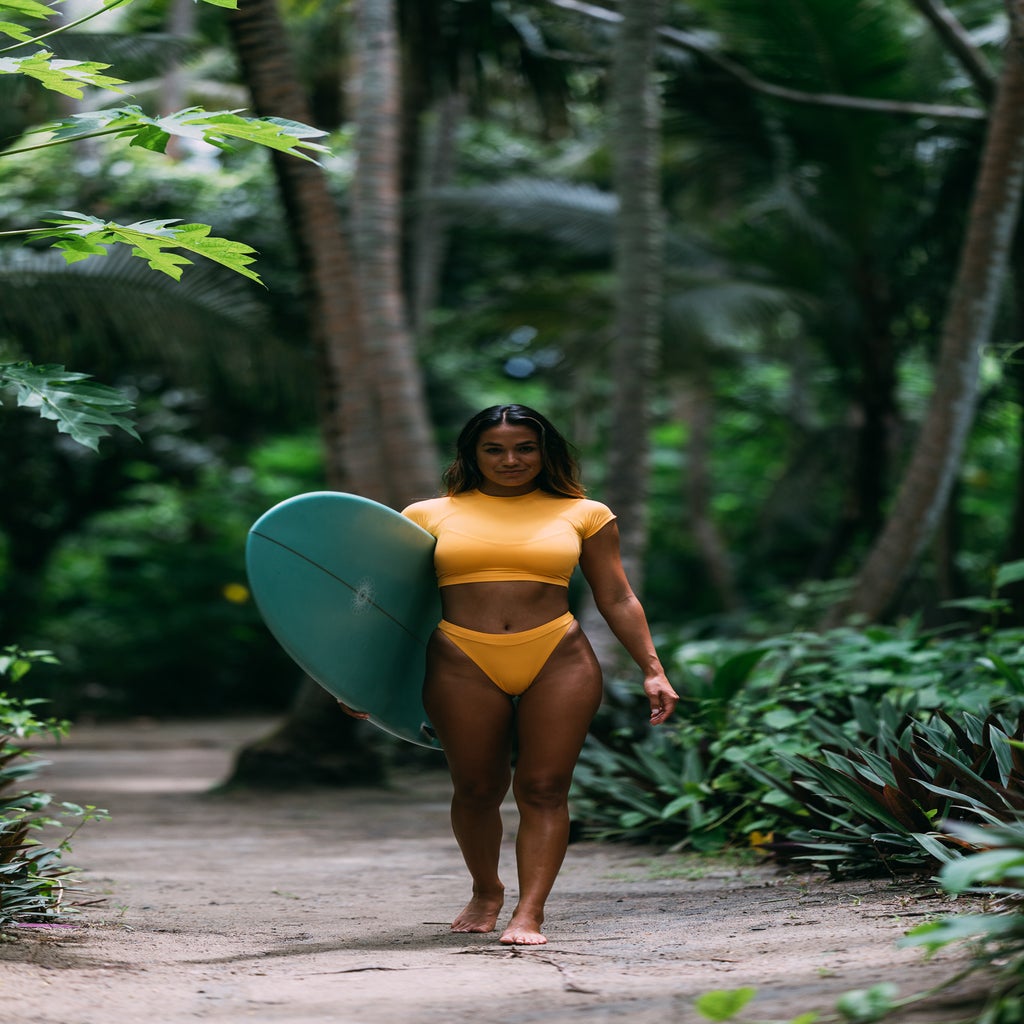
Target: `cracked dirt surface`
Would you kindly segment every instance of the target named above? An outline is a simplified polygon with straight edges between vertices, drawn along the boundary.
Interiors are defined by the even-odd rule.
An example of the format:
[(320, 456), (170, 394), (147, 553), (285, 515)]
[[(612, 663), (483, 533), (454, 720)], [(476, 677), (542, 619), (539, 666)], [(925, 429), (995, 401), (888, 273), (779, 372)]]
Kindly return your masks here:
[[(265, 720), (77, 726), (61, 746), (41, 751), (52, 762), (37, 784), (60, 799), (107, 807), (113, 820), (83, 829), (69, 858), (93, 902), (63, 927), (18, 929), (0, 947), (0, 1002), (34, 1024), (176, 1024), (202, 1020), (297, 1024), (456, 1024), (470, 1022), (684, 1024), (706, 1020), (693, 1006), (703, 992), (753, 986), (758, 992), (737, 1021), (787, 1021), (810, 1010), (834, 1020), (835, 999), (846, 991), (892, 980), (906, 996), (953, 976), (964, 955), (946, 951), (932, 960), (895, 944), (908, 928), (949, 908), (933, 897), (879, 880), (834, 883), (819, 874), (796, 875), (767, 866), (739, 867), (641, 846), (573, 844), (548, 907), (548, 946), (526, 949), (502, 947), (492, 936), (451, 935), (447, 924), (468, 897), (468, 881), (447, 822), (448, 780), (443, 768), (398, 771), (388, 789), (210, 793), (227, 772), (234, 748), (267, 729)], [(887, 1019), (924, 1024), (965, 1018), (960, 988)], [(508, 810), (506, 884), (511, 880), (515, 814)]]

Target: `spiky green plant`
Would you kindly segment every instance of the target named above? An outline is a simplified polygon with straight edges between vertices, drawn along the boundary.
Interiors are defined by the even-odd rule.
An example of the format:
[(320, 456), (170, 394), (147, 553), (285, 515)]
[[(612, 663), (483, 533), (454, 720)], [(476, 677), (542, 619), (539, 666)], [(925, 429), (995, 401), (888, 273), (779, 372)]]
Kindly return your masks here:
[(752, 776), (790, 798), (781, 811), (792, 827), (778, 832), (769, 848), (780, 860), (806, 860), (836, 875), (885, 870), (895, 874), (933, 869), (971, 846), (947, 832), (948, 822), (988, 823), (1009, 821), (1024, 812), (1024, 756), (1019, 745), (1024, 739), (1024, 713), (1011, 722), (994, 712), (983, 717), (962, 712), (957, 718), (939, 710), (923, 723), (905, 714), (899, 721), (891, 704), (884, 701), (861, 746), (837, 743), (835, 731), (819, 756), (802, 755), (778, 758), (789, 777), (783, 778), (752, 765), (745, 766)]

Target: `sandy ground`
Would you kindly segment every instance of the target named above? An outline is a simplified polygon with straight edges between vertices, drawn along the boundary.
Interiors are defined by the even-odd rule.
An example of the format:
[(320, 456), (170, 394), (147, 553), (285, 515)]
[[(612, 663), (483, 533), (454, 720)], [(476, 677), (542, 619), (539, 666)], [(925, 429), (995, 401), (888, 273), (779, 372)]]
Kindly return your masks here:
[[(812, 1010), (831, 1020), (840, 993), (892, 980), (906, 996), (952, 976), (961, 960), (949, 952), (927, 963), (919, 951), (895, 948), (905, 930), (945, 908), (923, 894), (877, 881), (833, 883), (819, 875), (797, 875), (762, 866), (740, 868), (642, 847), (574, 843), (549, 905), (548, 946), (510, 950), (489, 936), (451, 935), (447, 923), (467, 899), (467, 879), (447, 823), (448, 780), (443, 770), (404, 771), (387, 790), (314, 790), (297, 793), (209, 793), (227, 772), (233, 748), (266, 729), (266, 721), (79, 726), (51, 758), (40, 785), (60, 798), (107, 807), (114, 818), (80, 832), (70, 858), (92, 900), (68, 927), (21, 929), (0, 946), (0, 1004), (4, 1018), (44, 1024), (175, 1024), (186, 1021), (286, 1022), (290, 1024), (452, 1024), (478, 1022), (685, 1024), (706, 1020), (693, 1006), (702, 993), (753, 985), (758, 994), (737, 1019), (744, 1022), (786, 1020)], [(888, 1019), (926, 1024), (966, 1017), (948, 994)], [(515, 814), (509, 809), (508, 843), (514, 836)], [(511, 844), (504, 874), (513, 881)]]

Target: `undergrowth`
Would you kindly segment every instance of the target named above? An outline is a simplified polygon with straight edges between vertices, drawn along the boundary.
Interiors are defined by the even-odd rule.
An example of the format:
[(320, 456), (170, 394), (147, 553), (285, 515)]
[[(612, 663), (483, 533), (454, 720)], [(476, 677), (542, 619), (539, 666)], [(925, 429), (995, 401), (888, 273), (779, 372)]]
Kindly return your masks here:
[[(48, 792), (23, 787), (47, 764), (24, 746), (26, 740), (39, 735), (65, 736), (67, 723), (35, 715), (39, 701), (19, 699), (0, 689), (0, 929), (24, 923), (46, 923), (74, 910), (74, 868), (64, 863), (63, 857), (71, 848), (71, 839), (85, 822), (106, 818), (106, 812), (93, 806), (84, 807), (68, 802), (56, 803)], [(48, 652), (25, 652), (11, 646), (0, 650), (0, 686), (18, 683), (35, 662), (53, 661)], [(43, 839), (56, 833), (60, 838), (55, 840)]]

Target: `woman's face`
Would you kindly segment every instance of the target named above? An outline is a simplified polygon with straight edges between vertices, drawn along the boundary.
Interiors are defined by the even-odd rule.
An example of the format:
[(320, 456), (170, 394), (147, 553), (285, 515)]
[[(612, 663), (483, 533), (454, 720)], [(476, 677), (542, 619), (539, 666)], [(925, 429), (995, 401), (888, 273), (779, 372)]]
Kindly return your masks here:
[(475, 451), (476, 462), (483, 479), (479, 487), (480, 492), (494, 496), (515, 496), (528, 493), (538, 487), (538, 480), (543, 468), (543, 456), (537, 432), (528, 426), (508, 423), (501, 423), (485, 430), (479, 436)]

